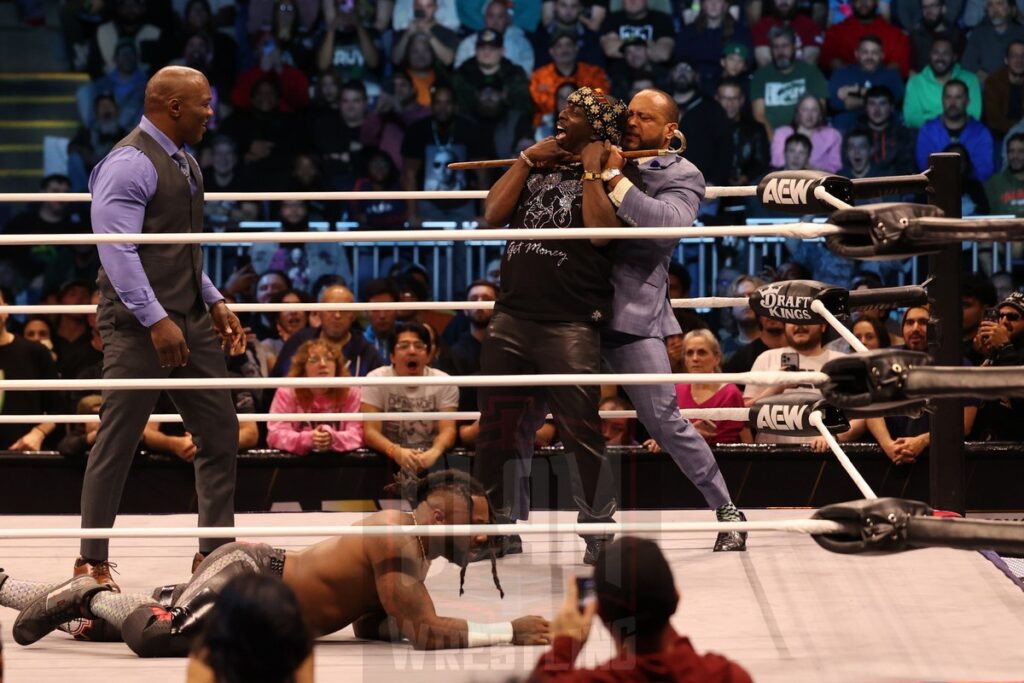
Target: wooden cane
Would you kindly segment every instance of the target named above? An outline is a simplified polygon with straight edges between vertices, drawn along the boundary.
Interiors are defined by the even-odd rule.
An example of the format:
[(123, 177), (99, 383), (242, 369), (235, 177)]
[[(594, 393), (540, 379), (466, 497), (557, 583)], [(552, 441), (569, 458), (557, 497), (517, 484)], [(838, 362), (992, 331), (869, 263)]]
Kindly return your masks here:
[[(658, 156), (681, 155), (686, 151), (686, 139), (682, 132), (677, 130), (674, 135), (679, 142), (678, 146), (673, 146), (663, 149), (637, 150), (621, 152), (624, 158), (629, 159)], [(490, 168), (507, 167), (513, 165), (517, 159), (503, 159), (457, 162), (449, 163), (447, 167), (451, 170), (468, 170)], [(565, 163), (579, 162), (580, 156), (573, 156), (565, 160)]]

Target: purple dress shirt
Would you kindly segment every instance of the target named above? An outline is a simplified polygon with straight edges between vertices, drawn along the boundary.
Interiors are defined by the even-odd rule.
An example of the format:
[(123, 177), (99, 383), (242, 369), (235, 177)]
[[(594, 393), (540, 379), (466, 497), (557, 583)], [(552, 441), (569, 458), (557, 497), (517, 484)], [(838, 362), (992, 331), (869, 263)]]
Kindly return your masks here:
[[(114, 150), (98, 163), (90, 175), (89, 189), (92, 194), (91, 215), (93, 233), (99, 234), (116, 233), (141, 235), (146, 206), (157, 190), (157, 171), (144, 153), (133, 147), (126, 146)], [(99, 244), (98, 251), (102, 265), (111, 283), (121, 300), (143, 326), (150, 327), (168, 315), (157, 299), (139, 258), (136, 244)], [(170, 157), (181, 149), (143, 115), (139, 127), (155, 139)], [(224, 298), (204, 272), (202, 278), (202, 296), (205, 303), (211, 305)], [(193, 194), (196, 190), (195, 180), (190, 176), (190, 184)]]

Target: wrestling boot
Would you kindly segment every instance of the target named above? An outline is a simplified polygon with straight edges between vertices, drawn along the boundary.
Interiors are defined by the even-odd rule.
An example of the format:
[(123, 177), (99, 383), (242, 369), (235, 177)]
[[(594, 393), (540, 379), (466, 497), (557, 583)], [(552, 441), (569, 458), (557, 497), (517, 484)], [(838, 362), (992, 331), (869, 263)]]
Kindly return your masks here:
[[(731, 532), (720, 532), (717, 536), (713, 551), (716, 552), (738, 552), (746, 550), (747, 532), (729, 531)], [(743, 512), (739, 512), (740, 521), (747, 521)]]
[(66, 622), (81, 618), (96, 619), (88, 608), (88, 601), (95, 594), (102, 591), (112, 591), (111, 586), (98, 583), (93, 577), (85, 575), (72, 578), (46, 595), (39, 597), (19, 613), (12, 630), (15, 641), (21, 645), (29, 645), (39, 640)]
[(90, 576), (103, 585), (110, 585), (114, 591), (120, 592), (120, 588), (112, 578), (112, 572), (116, 572), (116, 563), (112, 563), (106, 560), (98, 561), (92, 561), (79, 557), (75, 563), (73, 573), (75, 577), (86, 575)]

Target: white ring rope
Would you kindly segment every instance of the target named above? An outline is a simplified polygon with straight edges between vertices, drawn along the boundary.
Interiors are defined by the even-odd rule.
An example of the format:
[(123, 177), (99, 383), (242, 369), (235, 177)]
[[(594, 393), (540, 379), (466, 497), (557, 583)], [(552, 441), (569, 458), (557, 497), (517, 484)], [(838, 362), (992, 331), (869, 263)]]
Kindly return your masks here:
[[(435, 412), (394, 412), (360, 413), (331, 412), (327, 413), (238, 413), (238, 422), (303, 421), (318, 422), (339, 421), (361, 422), (372, 421), (477, 420), (481, 414), (477, 411), (439, 411)], [(0, 415), (0, 424), (23, 424), (34, 423), (77, 424), (100, 423), (100, 414), (27, 414), (23, 415)], [(750, 408), (709, 408), (680, 410), (681, 416), (686, 419), (723, 420), (745, 422), (749, 420)], [(152, 414), (148, 421), (158, 423), (180, 423), (184, 421), (178, 413)], [(628, 410), (599, 411), (602, 419), (637, 418), (636, 411)], [(545, 419), (552, 419), (552, 415), (548, 414)]]
[(813, 411), (809, 417), (810, 424), (816, 428), (824, 439), (840, 463), (849, 475), (864, 497), (870, 499), (876, 499), (877, 495), (850, 460), (836, 439), (828, 430), (824, 423), (821, 411)]
[(749, 304), (748, 297), (701, 297), (679, 298), (669, 299), (670, 303), (673, 308), (726, 308), (736, 306), (745, 306)]
[[(290, 311), (309, 312), (332, 311), (353, 311), (357, 312), (390, 310), (399, 311), (414, 311), (437, 310), (444, 311), (467, 310), (492, 310), (496, 302), (486, 301), (442, 301), (440, 302), (397, 302), (317, 303), (228, 303), (229, 309), (237, 313), (264, 313)], [(69, 305), (0, 305), (0, 312), (15, 315), (95, 314), (98, 306), (91, 304)], [(673, 308), (721, 308), (745, 305), (749, 302), (746, 297), (698, 297), (690, 298), (669, 299)]]
[[(209, 192), (204, 194), (204, 201), (210, 202), (231, 201), (359, 201), (404, 200), (452, 200), (485, 199), (489, 190), (464, 190), (462, 191), (369, 191), (363, 192), (343, 191), (295, 192)], [(92, 198), (90, 193), (33, 193), (0, 193), (0, 202), (90, 202)], [(737, 197), (756, 196), (757, 186), (707, 186), (704, 198), (709, 200), (721, 197)]]
[(869, 350), (853, 333), (851, 329), (847, 328), (839, 319), (834, 316), (820, 300), (815, 299), (811, 303), (810, 307), (811, 311), (821, 316), (844, 340), (848, 342), (854, 351), (860, 353), (868, 352)]
[(726, 197), (751, 197), (757, 195), (757, 186), (752, 185), (750, 186), (707, 186), (705, 192), (705, 199), (710, 200)]
[(241, 244), (291, 242), (322, 243), (404, 242), (411, 243), (429, 241), (435, 242), (505, 240), (525, 241), (579, 239), (644, 239), (742, 237), (783, 237), (810, 239), (844, 233), (843, 229), (833, 225), (812, 222), (765, 225), (669, 227), (527, 229), (424, 230), (358, 231), (288, 233), (277, 232), (186, 233), (10, 234), (0, 235), (0, 245), (143, 244)]
[[(727, 384), (788, 385), (794, 383), (793, 373), (784, 371), (764, 371), (740, 373), (642, 373), (622, 374), (606, 373), (584, 374), (492, 375), (451, 376), (447, 375), (406, 377), (320, 377), (248, 378), (238, 377), (216, 378), (157, 378), (58, 380), (0, 380), (0, 391), (39, 390), (53, 391), (62, 390), (74, 391), (172, 389), (260, 389), (285, 387), (292, 388), (334, 388), (358, 386), (406, 386), (521, 387), (566, 386), (614, 384), (623, 385), (684, 384)], [(800, 373), (799, 381), (801, 385), (817, 386), (829, 381), (829, 376), (820, 372)]]
[(814, 189), (814, 197), (820, 201), (829, 205), (836, 209), (842, 210), (852, 208), (852, 206), (829, 193), (823, 186), (819, 185)]
[(848, 532), (848, 526), (833, 521), (810, 519), (733, 522), (665, 522), (496, 524), (359, 526), (306, 526), (284, 527), (261, 526), (247, 527), (194, 527), (83, 529), (65, 528), (0, 528), (0, 539), (98, 539), (121, 538), (219, 538), (361, 536), (383, 536), (398, 535), (421, 536), (464, 536), (479, 535), (496, 536), (520, 534), (576, 534), (597, 535), (643, 533), (706, 533), (741, 531), (780, 531), (805, 534), (832, 534)]

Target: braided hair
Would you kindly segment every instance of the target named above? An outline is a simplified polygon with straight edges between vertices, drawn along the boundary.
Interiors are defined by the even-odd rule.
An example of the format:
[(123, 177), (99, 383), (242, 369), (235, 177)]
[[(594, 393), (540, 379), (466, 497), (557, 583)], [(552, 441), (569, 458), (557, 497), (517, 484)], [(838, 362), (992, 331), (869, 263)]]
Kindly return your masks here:
[[(481, 497), (488, 501), (488, 524), (495, 523), (495, 516), (486, 491), (480, 483), (468, 473), (452, 469), (446, 469), (429, 473), (422, 477), (402, 469), (395, 476), (395, 482), (387, 487), (389, 491), (396, 492), (415, 509), (432, 494), (438, 492), (449, 492), (464, 499), (471, 519), (473, 512), (473, 497)], [(501, 598), (505, 595), (497, 573), (494, 537), (488, 536), (488, 548), (491, 566), (492, 578)], [(464, 595), (464, 582), (469, 560), (468, 554), (460, 568), (460, 578), (459, 595)]]

